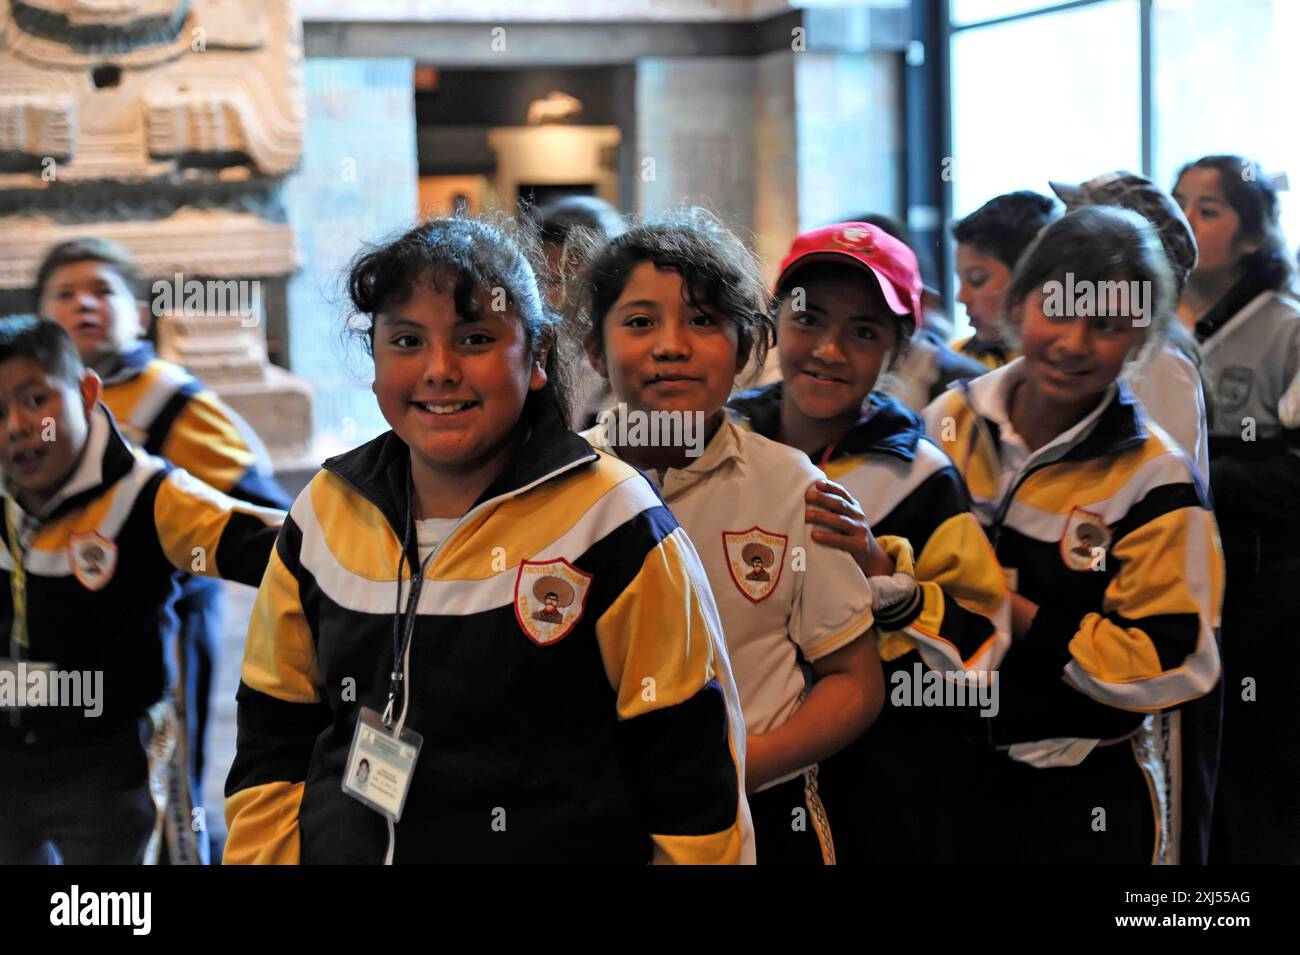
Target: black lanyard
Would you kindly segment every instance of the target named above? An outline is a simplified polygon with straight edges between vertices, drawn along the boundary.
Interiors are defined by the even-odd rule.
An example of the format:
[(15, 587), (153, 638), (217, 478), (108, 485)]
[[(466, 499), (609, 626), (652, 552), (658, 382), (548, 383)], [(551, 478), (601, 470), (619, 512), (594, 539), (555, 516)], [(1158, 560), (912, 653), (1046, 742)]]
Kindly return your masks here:
[(403, 692), (403, 660), (411, 641), (418, 616), (418, 604), (425, 571), (433, 556), (432, 550), (419, 566), (417, 573), (413, 564), (413, 573), (405, 613), (401, 606), (402, 575), (407, 563), (407, 548), (413, 538), (414, 526), (412, 516), (413, 484), (408, 470), (408, 499), (406, 513), (406, 530), (396, 575), (395, 609), (392, 630), (393, 652), (393, 668), (390, 674), (390, 688), (384, 715), (385, 727), (391, 727), (396, 709), (395, 701), (399, 692)]

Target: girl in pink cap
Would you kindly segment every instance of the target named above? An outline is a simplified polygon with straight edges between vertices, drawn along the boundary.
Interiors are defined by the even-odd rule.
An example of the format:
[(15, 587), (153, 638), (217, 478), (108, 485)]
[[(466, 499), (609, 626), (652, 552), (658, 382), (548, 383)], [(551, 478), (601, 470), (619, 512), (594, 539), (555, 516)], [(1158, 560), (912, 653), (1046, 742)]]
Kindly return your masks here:
[[(946, 454), (926, 436), (920, 418), (876, 387), (903, 357), (920, 312), (921, 282), (915, 256), (906, 245), (871, 224), (846, 221), (799, 235), (781, 269), (774, 306), (782, 381), (737, 397), (732, 403), (755, 431), (804, 452), (830, 477), (808, 492), (808, 516), (814, 540), (852, 554), (869, 583), (889, 701), (870, 730), (822, 765), (822, 793), (835, 824), (840, 861), (870, 863), (951, 863), (972, 850), (968, 834), (978, 829), (968, 799), (952, 795), (971, 788), (984, 752), (982, 711), (992, 708), (990, 677), (1009, 641), (1008, 594), (993, 551), (969, 507), (965, 484)], [(932, 700), (970, 705), (926, 706)]]

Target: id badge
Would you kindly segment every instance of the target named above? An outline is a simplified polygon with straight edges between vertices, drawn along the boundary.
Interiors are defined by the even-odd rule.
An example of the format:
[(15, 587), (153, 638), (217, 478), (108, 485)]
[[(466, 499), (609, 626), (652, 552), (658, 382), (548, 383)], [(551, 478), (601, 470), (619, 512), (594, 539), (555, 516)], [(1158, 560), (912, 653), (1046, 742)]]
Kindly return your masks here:
[(395, 821), (400, 819), (422, 742), (422, 736), (406, 727), (398, 738), (392, 730), (385, 727), (381, 716), (373, 709), (361, 707), (342, 782), (342, 790), (370, 808)]

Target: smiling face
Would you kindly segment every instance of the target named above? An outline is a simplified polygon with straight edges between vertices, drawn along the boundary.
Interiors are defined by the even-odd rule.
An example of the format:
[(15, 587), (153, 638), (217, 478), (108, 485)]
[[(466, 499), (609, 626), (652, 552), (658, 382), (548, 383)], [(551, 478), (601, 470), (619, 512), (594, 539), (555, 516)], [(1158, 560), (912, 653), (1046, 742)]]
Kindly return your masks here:
[(1001, 314), (1003, 295), (1011, 279), (1011, 270), (1000, 259), (985, 253), (968, 243), (959, 243), (956, 252), (956, 262), (960, 283), (957, 299), (965, 308), (977, 339), (986, 342), (994, 342), (1000, 339), (999, 319)]
[(589, 358), (597, 372), (609, 381), (614, 395), (632, 410), (717, 413), (729, 397), (735, 376), (749, 357), (739, 349), (737, 326), (722, 316), (689, 303), (679, 273), (659, 270), (650, 262), (642, 262), (630, 274), (625, 289), (603, 317), (603, 350), (591, 336), (586, 343)]
[[(856, 420), (864, 399), (874, 388), (882, 371), (887, 369), (898, 343), (898, 323), (886, 305), (874, 278), (865, 271), (847, 267), (815, 267), (796, 274), (787, 284), (791, 290), (784, 296), (778, 318), (778, 350), (786, 395), (805, 416), (819, 420), (851, 415)], [(802, 304), (797, 293), (802, 288)]]
[(74, 469), (87, 440), (90, 414), (99, 398), (99, 380), (93, 372), (86, 372), (78, 388), (47, 371), (35, 360), (27, 357), (16, 357), (0, 363), (0, 469), (15, 490), (19, 503), (30, 512), (36, 511), (55, 494)]
[(1241, 235), (1241, 221), (1237, 213), (1229, 203), (1222, 187), (1221, 174), (1217, 169), (1193, 167), (1181, 176), (1172, 194), (1187, 218), (1195, 235), (1199, 255), (1198, 264), (1194, 274), (1207, 275), (1233, 271), (1242, 257), (1259, 248), (1259, 243), (1250, 241)]
[(109, 264), (93, 260), (83, 260), (64, 265), (54, 270), (44, 287), (38, 307), (39, 313), (56, 321), (69, 332), (85, 364), (100, 371), (108, 370), (125, 347), (140, 337), (146, 329), (147, 317), (124, 280)]
[(490, 291), (478, 288), (472, 296), (476, 315), (457, 314), (451, 280), (444, 281), (442, 292), (428, 278), (414, 282), (407, 300), (390, 304), (376, 318), (373, 333), (375, 376), (373, 389), (385, 418), (410, 450), (418, 489), (421, 473), (445, 481), (504, 467), (514, 429), (530, 391), (542, 389), (546, 382), (546, 348), (532, 355), (521, 318), (514, 310), (493, 311)]
[(1012, 317), (1019, 327), (1028, 383), (1038, 398), (1059, 404), (1084, 406), (1096, 400), (1120, 375), (1127, 360), (1141, 345), (1145, 333), (1143, 328), (1134, 326), (1132, 317), (1101, 316), (1095, 317), (1050, 317), (1043, 312), (1046, 296), (1041, 288), (1033, 291), (1024, 302), (1012, 309)]

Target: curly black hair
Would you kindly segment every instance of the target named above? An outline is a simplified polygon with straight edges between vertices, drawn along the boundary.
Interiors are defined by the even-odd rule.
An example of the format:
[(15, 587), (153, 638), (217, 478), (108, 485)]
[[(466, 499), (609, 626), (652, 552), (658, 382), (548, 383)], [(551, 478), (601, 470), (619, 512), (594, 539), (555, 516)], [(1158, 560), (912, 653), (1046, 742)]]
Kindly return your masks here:
[[(426, 221), (381, 245), (365, 248), (356, 255), (349, 267), (346, 283), (354, 314), (348, 318), (347, 332), (363, 339), (367, 353), (373, 356), (374, 321), (383, 310), (408, 299), (416, 282), (430, 280), (439, 291), (451, 290), (457, 312), (468, 317), (479, 314), (473, 296), (476, 288), (503, 289), (508, 308), (520, 316), (531, 353), (536, 356), (543, 347), (550, 346), (546, 363), (547, 385), (528, 396), (523, 413), (530, 422), (542, 410), (554, 411), (566, 424), (570, 413), (563, 352), (556, 344), (559, 316), (547, 309), (537, 277), (541, 255), (535, 233), (501, 218), (499, 223), (467, 217), (438, 217)], [(358, 315), (366, 320), (363, 325), (355, 322)]]
[(760, 368), (774, 339), (775, 325), (768, 308), (769, 295), (756, 258), (736, 234), (705, 209), (694, 207), (675, 211), (656, 221), (639, 224), (595, 249), (589, 250), (574, 282), (565, 311), (579, 333), (593, 342), (597, 350), (604, 351), (603, 319), (625, 289), (632, 272), (645, 261), (659, 269), (678, 273), (691, 305), (720, 315), (738, 329), (738, 352), (751, 358)]

